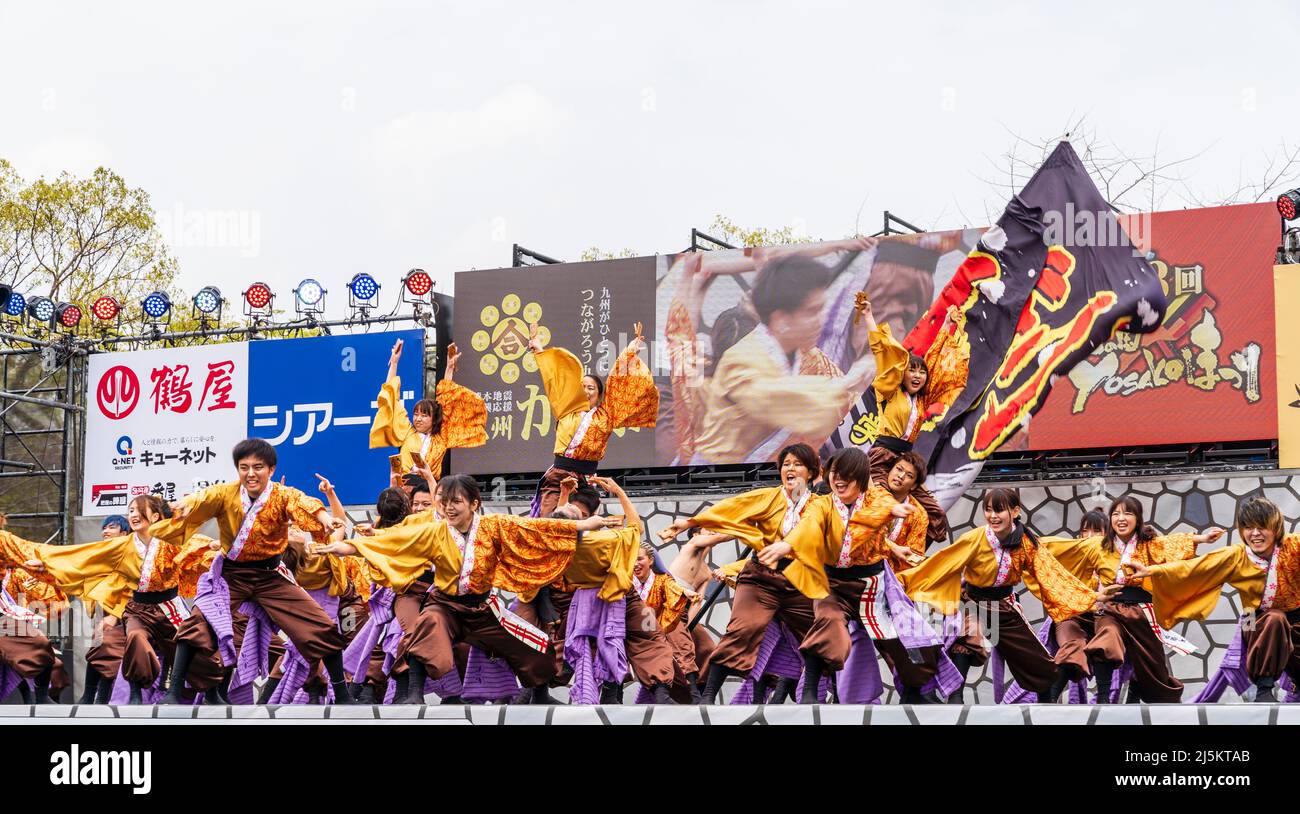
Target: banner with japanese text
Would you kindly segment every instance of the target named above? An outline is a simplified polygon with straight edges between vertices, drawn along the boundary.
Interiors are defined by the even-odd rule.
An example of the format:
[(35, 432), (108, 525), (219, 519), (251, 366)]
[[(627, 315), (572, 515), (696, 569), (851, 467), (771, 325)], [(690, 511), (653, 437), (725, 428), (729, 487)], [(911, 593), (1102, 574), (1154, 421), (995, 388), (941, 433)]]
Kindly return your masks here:
[(1280, 464), (1281, 468), (1300, 468), (1300, 321), (1297, 317), (1297, 308), (1300, 304), (1300, 265), (1277, 265), (1274, 270), (1276, 313), (1277, 368), (1276, 404), (1278, 415), (1278, 429)]
[(317, 472), (332, 480), (344, 504), (369, 504), (388, 483), (388, 450), (368, 448), (369, 429), (394, 340), (402, 338), (406, 346), (399, 367), (407, 408), (423, 393), (423, 331), (419, 330), (96, 354), (89, 359), (82, 513), (90, 516), (122, 513), (133, 496), (153, 493), (171, 501), (212, 484), (234, 479), (230, 448), (244, 437), (264, 437), (277, 447), (276, 479), (318, 495)]
[[(456, 273), (453, 335), (462, 354), (455, 381), (483, 396), (488, 408), (487, 444), (480, 448), (451, 450), (452, 471), (472, 474), (487, 473), (539, 472), (548, 468), (553, 460), (555, 422), (532, 354), (527, 351), (530, 324), (537, 324), (542, 345), (566, 348), (575, 354), (589, 373), (606, 377), (614, 360), (634, 336), (633, 323), (641, 322), (647, 338), (653, 335), (655, 309), (655, 258), (647, 257)], [(650, 465), (654, 457), (655, 430), (617, 430), (610, 440), (603, 467), (624, 468)]]

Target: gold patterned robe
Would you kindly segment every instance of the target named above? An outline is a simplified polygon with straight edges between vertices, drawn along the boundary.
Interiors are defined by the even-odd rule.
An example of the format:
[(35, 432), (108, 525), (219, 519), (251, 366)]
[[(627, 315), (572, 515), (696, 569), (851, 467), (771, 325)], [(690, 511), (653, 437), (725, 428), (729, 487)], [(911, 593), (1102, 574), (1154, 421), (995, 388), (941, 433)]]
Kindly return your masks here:
[[(847, 526), (835, 508), (833, 495), (823, 495), (810, 500), (795, 528), (784, 540), (793, 547), (793, 561), (784, 571), (785, 577), (802, 593), (812, 599), (821, 599), (830, 595), (826, 566), (835, 566), (839, 559)], [(889, 552), (878, 532), (890, 516), (890, 511), (897, 502), (886, 489), (874, 488), (867, 493), (858, 509), (849, 517), (850, 547), (849, 566), (870, 565), (885, 559)]]
[(403, 472), (412, 472), (415, 467), (411, 454), (422, 450), (427, 440), (429, 448), (424, 455), (430, 471), (437, 477), (441, 471), (443, 459), (448, 449), (477, 447), (487, 443), (486, 421), (487, 417), (486, 404), (477, 393), (446, 379), (437, 383), (435, 397), (443, 412), (442, 424), (439, 432), (427, 437), (415, 431), (401, 397), (400, 377), (393, 376), (384, 383), (378, 398), (378, 409), (370, 429), (369, 448), (398, 447)]
[(562, 348), (547, 348), (534, 356), (556, 422), (554, 454), (585, 461), (600, 461), (604, 457), (609, 438), (615, 430), (626, 428), (654, 428), (658, 412), (658, 390), (645, 363), (630, 348), (620, 356), (606, 379), (604, 396), (592, 415), (581, 441), (573, 451), (568, 449), (589, 410), (587, 398), (582, 388), (583, 366), (577, 356)]
[[(993, 587), (998, 571), (998, 561), (986, 538), (986, 526), (981, 526), (965, 533), (951, 544), (932, 555), (925, 562), (897, 574), (904, 589), (915, 602), (929, 604), (947, 615), (955, 613), (960, 603), (963, 582), (978, 587)], [(1059, 622), (1092, 609), (1096, 601), (1096, 592), (1073, 574), (1052, 555), (1047, 544), (1033, 546), (1027, 538), (1011, 554), (1011, 564), (1005, 584), (1013, 586), (1021, 582), (1039, 599), (1053, 620)]]
[[(474, 541), (474, 558), (469, 576), (467, 594), (484, 593), (495, 587), (516, 593), (532, 592), (559, 579), (572, 560), (577, 544), (576, 520), (527, 518), (506, 514), (488, 514), (478, 517), (479, 526)], [(372, 579), (401, 594), (432, 565), (435, 575), (435, 586), (445, 594), (460, 595), (459, 580), (464, 558), (445, 520), (424, 520), (377, 530), (374, 537), (359, 537), (349, 541), (370, 566)]]
[(159, 592), (175, 588), (180, 592), (183, 586), (194, 586), (212, 560), (202, 554), (210, 550), (211, 539), (197, 534), (181, 547), (160, 538), (147, 581), (142, 574), (144, 563), (134, 532), (112, 538), (68, 546), (44, 545), (37, 547), (36, 556), (45, 566), (46, 571), (66, 594), (80, 596), (85, 604), (96, 603), (109, 615), (121, 617), (136, 590)]
[[(1218, 604), (1223, 585), (1228, 584), (1238, 589), (1242, 612), (1257, 610), (1264, 594), (1267, 573), (1253, 563), (1244, 544), (1239, 543), (1222, 547), (1193, 558), (1168, 562), (1149, 567), (1150, 576), (1146, 581), (1153, 596), (1153, 603), (1158, 620), (1162, 627), (1169, 628), (1179, 621), (1205, 619)], [(1276, 546), (1274, 556), (1278, 558), (1278, 589), (1270, 608), (1288, 611), (1300, 607), (1300, 534), (1287, 534)]]
[[(323, 543), (328, 542), (328, 533), (316, 517), (316, 513), (324, 509), (322, 502), (294, 488), (271, 482), (267, 486), (272, 492), (257, 517), (238, 559), (242, 561), (256, 561), (282, 554), (287, 546), (287, 530), (290, 522)], [(221, 549), (228, 555), (244, 519), (239, 482), (229, 482), (209, 487), (185, 498), (183, 502), (191, 508), (184, 519), (173, 518), (159, 521), (151, 526), (149, 532), (151, 536), (160, 537), (175, 544), (191, 538), (206, 521), (215, 519), (219, 528)]]

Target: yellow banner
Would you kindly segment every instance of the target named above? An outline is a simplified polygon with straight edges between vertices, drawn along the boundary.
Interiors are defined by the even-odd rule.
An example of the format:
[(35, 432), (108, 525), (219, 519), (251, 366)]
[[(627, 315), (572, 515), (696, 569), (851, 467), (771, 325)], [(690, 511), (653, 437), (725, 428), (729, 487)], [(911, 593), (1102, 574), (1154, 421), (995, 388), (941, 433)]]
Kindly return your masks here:
[(1278, 421), (1280, 464), (1282, 468), (1300, 468), (1300, 265), (1281, 265), (1274, 268), (1277, 371)]

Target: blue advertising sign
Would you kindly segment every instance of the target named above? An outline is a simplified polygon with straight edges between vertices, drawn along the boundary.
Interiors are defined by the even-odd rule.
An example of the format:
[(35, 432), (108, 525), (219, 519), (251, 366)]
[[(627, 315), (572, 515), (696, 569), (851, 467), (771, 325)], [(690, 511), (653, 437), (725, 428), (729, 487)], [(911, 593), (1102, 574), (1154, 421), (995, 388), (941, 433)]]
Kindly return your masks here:
[(310, 494), (319, 494), (316, 472), (332, 480), (341, 501), (346, 505), (371, 504), (390, 479), (388, 458), (396, 449), (369, 449), (369, 430), (377, 408), (377, 397), (385, 380), (390, 352), (396, 339), (405, 342), (398, 370), (407, 411), (424, 393), (424, 330), (408, 330), (379, 333), (249, 342), (248, 428), (251, 436), (265, 438), (276, 446), (278, 457), (276, 478)]

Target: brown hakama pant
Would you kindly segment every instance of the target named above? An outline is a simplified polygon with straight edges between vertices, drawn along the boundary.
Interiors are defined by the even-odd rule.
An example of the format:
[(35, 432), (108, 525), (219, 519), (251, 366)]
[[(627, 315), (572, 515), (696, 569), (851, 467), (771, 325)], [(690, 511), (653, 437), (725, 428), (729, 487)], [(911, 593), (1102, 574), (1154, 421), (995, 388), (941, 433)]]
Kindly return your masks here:
[(1171, 675), (1164, 645), (1139, 604), (1107, 602), (1095, 616), (1096, 631), (1084, 650), (1088, 658), (1118, 666), (1127, 658), (1134, 671), (1132, 680), (1143, 701), (1150, 703), (1177, 703), (1181, 701), (1183, 684)]
[(983, 643), (985, 626), (989, 627), (988, 636), (1020, 686), (1027, 690), (1042, 694), (1049, 692), (1058, 674), (1058, 667), (1024, 617), (1012, 597), (996, 600), (975, 600), (964, 587), (961, 599), (967, 610), (976, 610), (963, 614), (962, 633), (949, 649), (951, 653), (967, 654), (973, 658), (974, 663), (982, 665), (988, 660), (989, 652)]
[(1269, 678), (1277, 679), (1285, 672), (1300, 686), (1300, 611), (1295, 610), (1288, 612), (1270, 609), (1256, 615), (1252, 625), (1243, 625), (1243, 646), (1246, 651), (1246, 671), (1252, 681)]
[(744, 566), (737, 578), (730, 619), (726, 631), (709, 658), (710, 666), (719, 665), (746, 676), (753, 668), (768, 625), (775, 617), (788, 627), (796, 638), (802, 641), (814, 623), (813, 602), (796, 588), (779, 572), (768, 568), (751, 559)]

